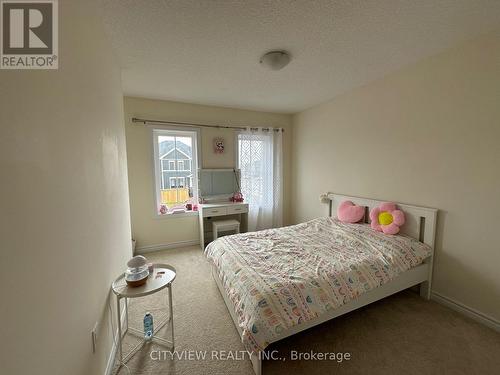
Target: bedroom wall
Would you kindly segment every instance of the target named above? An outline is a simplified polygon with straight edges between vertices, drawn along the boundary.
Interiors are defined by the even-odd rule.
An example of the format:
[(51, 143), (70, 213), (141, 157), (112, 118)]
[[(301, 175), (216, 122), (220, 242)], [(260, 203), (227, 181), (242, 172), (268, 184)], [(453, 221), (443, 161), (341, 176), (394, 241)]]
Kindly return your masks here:
[[(437, 233), (437, 243), (433, 290), (500, 321), (500, 248), (496, 232), (500, 226), (500, 145), (500, 32), (489, 34), (468, 42), (322, 104), (295, 115), (293, 119), (294, 133), (293, 157), (294, 169), (293, 183), (294, 221), (298, 222), (326, 214), (327, 207), (318, 202), (318, 194), (327, 191), (433, 207), (440, 209)], [(320, 163), (324, 168), (310, 168)]]
[[(107, 43), (94, 0), (72, 1), (59, 1), (59, 71), (0, 71), (0, 120), (1, 216), (0, 287), (2, 298), (0, 336), (3, 342), (0, 354), (1, 372), (7, 374), (104, 374), (112, 343), (107, 304), (111, 281), (122, 272), (131, 252), (130, 215), (129, 211), (125, 139), (120, 71)], [(96, 354), (92, 354), (91, 329), (99, 322)]]
[[(167, 217), (157, 218), (154, 214), (153, 156), (151, 127), (132, 123), (132, 117), (173, 121), (213, 124), (226, 124), (236, 126), (268, 126), (285, 128), (284, 139), (284, 192), (285, 198), (284, 219), (287, 224), (290, 220), (289, 204), (290, 200), (291, 162), (291, 115), (269, 113), (227, 108), (130, 97), (124, 97), (130, 200), (132, 227), (132, 233), (137, 242), (137, 247), (177, 244), (199, 240), (198, 217)], [(230, 129), (201, 128), (201, 162), (203, 168), (235, 168), (235, 131)], [(214, 137), (223, 137), (226, 142), (226, 151), (222, 154), (214, 154), (212, 145)]]

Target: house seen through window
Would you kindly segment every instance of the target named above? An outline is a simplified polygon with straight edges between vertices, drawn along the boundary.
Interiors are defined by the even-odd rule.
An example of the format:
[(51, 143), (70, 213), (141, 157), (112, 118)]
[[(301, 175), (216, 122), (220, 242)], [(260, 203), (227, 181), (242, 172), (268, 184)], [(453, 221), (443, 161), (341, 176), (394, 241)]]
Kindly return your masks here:
[(197, 164), (197, 131), (186, 131), (155, 129), (153, 132), (155, 147), (155, 172), (156, 182), (157, 212), (159, 215), (163, 205), (165, 214), (171, 213), (175, 210), (187, 210), (186, 205), (197, 201), (197, 186), (196, 182)]

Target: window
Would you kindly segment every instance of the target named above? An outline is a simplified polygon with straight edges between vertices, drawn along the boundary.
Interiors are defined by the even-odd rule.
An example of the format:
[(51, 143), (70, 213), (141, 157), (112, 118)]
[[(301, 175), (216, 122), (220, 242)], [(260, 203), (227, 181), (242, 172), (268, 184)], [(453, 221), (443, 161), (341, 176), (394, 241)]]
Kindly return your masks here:
[(192, 172), (197, 170), (197, 140), (198, 132), (190, 130), (177, 130), (153, 129), (154, 147), (154, 161), (156, 194), (155, 211), (158, 215), (162, 215), (159, 210), (165, 205), (166, 210), (161, 210), (167, 214), (171, 214), (174, 210), (185, 209), (187, 203), (197, 203), (197, 184), (196, 173)]
[(282, 180), (282, 132), (277, 130), (256, 129), (252, 131), (237, 133), (237, 164), (241, 174), (241, 190), (245, 200), (249, 205), (249, 218), (248, 227), (250, 231), (282, 226), (282, 203), (283, 199)]
[(266, 176), (265, 170), (263, 168), (263, 163), (267, 155), (266, 154), (264, 136), (260, 137), (256, 136), (247, 136), (244, 134), (238, 134), (238, 167), (241, 172), (241, 188), (247, 201), (260, 202), (266, 198), (265, 194)]
[(169, 178), (170, 184), (170, 188), (172, 189), (177, 187), (177, 178), (175, 177), (171, 177)]
[(169, 177), (169, 188), (171, 189), (180, 188), (184, 188), (185, 186), (185, 177)]

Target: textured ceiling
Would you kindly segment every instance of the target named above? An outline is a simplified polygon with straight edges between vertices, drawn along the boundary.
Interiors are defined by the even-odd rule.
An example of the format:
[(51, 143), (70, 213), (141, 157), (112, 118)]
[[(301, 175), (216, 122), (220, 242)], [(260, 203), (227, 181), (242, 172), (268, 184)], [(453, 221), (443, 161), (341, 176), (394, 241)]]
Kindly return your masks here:
[[(328, 100), (341, 93), (366, 83), (404, 66), (475, 36), (500, 27), (500, 0), (341, 0), (267, 0), (228, 1), (206, 0), (101, 0), (105, 22), (113, 45), (122, 65), (123, 88), (126, 95), (279, 112), (296, 112)], [(268, 71), (258, 64), (263, 53), (274, 49), (285, 49), (292, 54), (292, 62), (281, 71)]]

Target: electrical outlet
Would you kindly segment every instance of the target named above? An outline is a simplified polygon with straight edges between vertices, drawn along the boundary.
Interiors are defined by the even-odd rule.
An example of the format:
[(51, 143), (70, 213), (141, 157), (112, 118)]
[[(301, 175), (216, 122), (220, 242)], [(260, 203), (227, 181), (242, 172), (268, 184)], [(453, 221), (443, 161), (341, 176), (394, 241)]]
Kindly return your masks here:
[(98, 328), (99, 324), (100, 323), (96, 322), (91, 332), (92, 344), (92, 352), (95, 353), (96, 351), (97, 342), (98, 332)]

